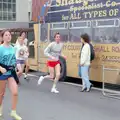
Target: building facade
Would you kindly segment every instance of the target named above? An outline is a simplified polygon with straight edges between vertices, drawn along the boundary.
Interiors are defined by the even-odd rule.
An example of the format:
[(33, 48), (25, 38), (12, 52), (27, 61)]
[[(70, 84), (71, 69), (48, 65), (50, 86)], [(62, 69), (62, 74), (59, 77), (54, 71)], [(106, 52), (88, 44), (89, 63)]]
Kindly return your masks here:
[(25, 28), (29, 27), (29, 15), (28, 6), (29, 8), (28, 0), (0, 0), (0, 29), (7, 28)]

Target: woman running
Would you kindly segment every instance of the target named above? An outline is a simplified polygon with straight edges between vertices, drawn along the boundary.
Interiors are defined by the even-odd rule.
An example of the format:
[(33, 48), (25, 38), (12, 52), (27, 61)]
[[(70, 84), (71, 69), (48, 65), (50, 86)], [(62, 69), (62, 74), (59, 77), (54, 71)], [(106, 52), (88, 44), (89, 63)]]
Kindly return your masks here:
[(2, 116), (2, 104), (3, 98), (5, 91), (6, 87), (6, 83), (8, 82), (9, 88), (11, 92), (12, 96), (12, 110), (10, 115), (12, 115), (10, 116), (17, 120), (21, 120), (22, 119), (16, 112), (17, 101), (18, 95), (18, 87), (12, 73), (14, 72), (12, 71), (15, 71), (16, 60), (15, 56), (15, 52), (14, 48), (10, 45), (11, 39), (11, 34), (8, 30), (4, 30), (6, 31), (3, 31), (1, 35), (4, 42), (1, 46), (0, 44), (0, 116)]
[[(59, 93), (59, 92), (56, 87), (56, 85), (60, 77), (60, 68), (61, 70), (60, 65), (59, 56), (61, 56), (61, 52), (63, 47), (63, 43), (61, 43), (60, 38), (60, 34), (58, 33), (56, 33), (54, 37), (55, 41), (55, 42), (50, 43), (46, 49), (45, 48), (44, 54), (49, 58), (47, 64), (49, 71), (50, 75), (44, 76), (45, 77), (41, 76), (38, 81), (38, 85), (40, 85), (42, 81), (46, 78), (53, 79), (54, 79), (54, 81), (51, 91), (51, 92), (58, 93)], [(55, 80), (54, 77), (54, 69), (56, 73), (56, 75)], [(65, 57), (63, 54), (62, 56), (65, 58)]]
[(28, 50), (28, 49), (24, 43), (24, 41), (23, 37), (18, 37), (18, 43), (20, 44), (16, 44), (15, 47), (16, 52), (17, 66), (18, 71), (19, 70), (18, 74), (19, 78), (22, 74), (24, 69), (26, 57), (26, 54), (28, 56), (29, 55)]
[[(29, 69), (28, 56), (26, 53), (25, 59), (26, 57), (25, 62), (25, 74), (24, 78), (27, 79), (27, 76)], [(26, 37), (26, 33), (23, 31), (20, 32), (20, 38), (21, 36), (24, 40), (24, 44), (27, 48), (28, 40)], [(17, 39), (16, 44), (17, 46), (19, 43)]]

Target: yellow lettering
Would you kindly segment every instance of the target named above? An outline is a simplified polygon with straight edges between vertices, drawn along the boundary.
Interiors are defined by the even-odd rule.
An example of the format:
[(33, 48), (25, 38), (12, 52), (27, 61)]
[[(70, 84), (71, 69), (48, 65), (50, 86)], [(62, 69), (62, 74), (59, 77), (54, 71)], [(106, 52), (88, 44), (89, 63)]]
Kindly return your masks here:
[(62, 6), (64, 6), (65, 1), (63, 0), (62, 1)]
[(68, 4), (70, 5), (74, 4), (74, 0), (69, 0)]
[(77, 11), (77, 7), (74, 7), (74, 13)]
[(61, 6), (61, 2), (56, 2), (56, 6)]
[(103, 15), (103, 11), (99, 11), (99, 15), (97, 16), (102, 17)]
[(107, 11), (105, 10), (101, 11), (98, 11), (98, 17), (102, 17), (107, 16)]
[(70, 11), (74, 11), (74, 6), (71, 6), (70, 9)]
[(117, 4), (114, 0), (111, 4), (112, 7), (117, 6)]
[(106, 7), (110, 7), (110, 0), (108, 0), (106, 3)]
[(119, 12), (119, 9), (111, 9), (109, 12), (109, 16), (117, 16)]
[(114, 16), (117, 16), (119, 12), (119, 9), (115, 9), (114, 11), (114, 13), (115, 11)]
[(106, 7), (113, 7), (117, 6), (117, 2), (113, 1), (111, 3), (111, 0), (108, 0), (106, 3)]
[(69, 16), (66, 16), (62, 15), (62, 20), (69, 20)]
[(80, 0), (76, 0), (75, 3), (78, 3), (76, 4), (83, 2)]
[(80, 9), (82, 8), (78, 7), (78, 11), (82, 10)]
[(64, 20), (64, 15), (62, 15), (62, 20)]
[(72, 13), (70, 16), (70, 20), (72, 20), (74, 17)]
[(89, 12), (89, 18), (92, 18), (92, 14), (93, 13)]
[(97, 11), (85, 12), (83, 14), (85, 19), (86, 18), (93, 18), (91, 17), (95, 18), (99, 17), (103, 17), (107, 16), (107, 10), (100, 10), (102, 11)]
[(82, 18), (81, 17), (80, 13), (72, 13), (70, 16), (70, 20), (76, 20), (74, 19), (78, 20)]
[(92, 18), (92, 13), (90, 12), (84, 12), (83, 14), (85, 18)]
[(84, 12), (83, 14), (85, 19), (86, 17), (87, 19), (88, 12)]
[(81, 16), (79, 12), (77, 16), (79, 20), (80, 18), (81, 20)]
[(93, 15), (95, 19), (98, 14), (98, 11), (93, 11)]
[(107, 10), (105, 10), (104, 9), (103, 14), (104, 17), (107, 16)]
[(114, 14), (114, 10), (112, 8), (109, 12), (109, 16), (113, 16)]

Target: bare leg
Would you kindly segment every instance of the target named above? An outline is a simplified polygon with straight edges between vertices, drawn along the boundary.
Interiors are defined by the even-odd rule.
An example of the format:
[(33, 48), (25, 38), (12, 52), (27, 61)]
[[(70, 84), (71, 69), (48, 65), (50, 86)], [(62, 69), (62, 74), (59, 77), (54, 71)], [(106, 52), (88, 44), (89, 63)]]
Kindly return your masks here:
[(21, 76), (23, 72), (21, 64), (17, 64), (17, 68), (18, 70), (17, 74), (20, 79), (20, 75)]
[(50, 75), (47, 75), (43, 77), (43, 76), (40, 77), (38, 81), (38, 85), (40, 85), (43, 80), (46, 79), (53, 79), (54, 77), (54, 68), (53, 67), (49, 67), (49, 71)]
[(49, 71), (50, 75), (48, 75), (44, 76), (44, 79), (54, 79), (54, 68), (52, 67), (47, 68), (49, 69)]
[(27, 77), (28, 72), (29, 70), (29, 65), (28, 60), (29, 59), (25, 60), (25, 66), (26, 64), (25, 71), (25, 80)]
[(0, 116), (2, 116), (2, 103), (5, 91), (6, 85), (6, 80), (0, 80)]
[(11, 77), (12, 78), (8, 78), (8, 82), (9, 88), (11, 92), (12, 96), (12, 110), (16, 110), (17, 101), (18, 97), (18, 87), (14, 79)]
[(57, 91), (56, 86), (57, 83), (60, 78), (60, 68), (61, 70), (60, 64), (57, 64), (55, 67), (56, 76), (54, 80), (53, 86), (51, 92), (59, 93), (59, 91)]
[(18, 98), (18, 87), (14, 79), (15, 78), (10, 77), (12, 78), (8, 78), (8, 83), (12, 96), (12, 110), (11, 115), (14, 119), (19, 120), (23, 119), (18, 115), (16, 114), (16, 110)]

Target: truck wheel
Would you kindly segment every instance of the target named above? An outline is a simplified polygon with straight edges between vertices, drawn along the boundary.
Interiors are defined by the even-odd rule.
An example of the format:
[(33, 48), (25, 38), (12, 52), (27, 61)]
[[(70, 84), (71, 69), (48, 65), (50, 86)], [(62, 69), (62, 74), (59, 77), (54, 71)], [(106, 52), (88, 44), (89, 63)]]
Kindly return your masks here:
[(61, 68), (60, 77), (60, 81), (65, 81), (67, 73), (66, 64), (66, 60), (62, 57), (60, 57), (60, 64)]

